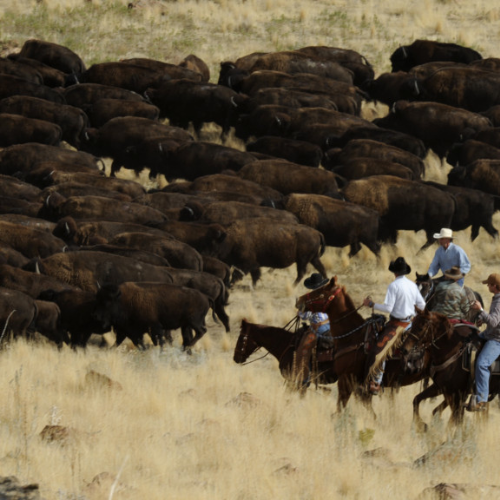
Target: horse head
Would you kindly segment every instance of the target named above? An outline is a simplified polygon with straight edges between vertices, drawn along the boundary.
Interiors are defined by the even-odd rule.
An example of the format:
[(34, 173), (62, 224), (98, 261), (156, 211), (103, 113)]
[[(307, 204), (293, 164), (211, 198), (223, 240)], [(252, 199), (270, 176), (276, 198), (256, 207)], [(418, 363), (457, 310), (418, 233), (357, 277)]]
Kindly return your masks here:
[(330, 303), (337, 297), (342, 290), (337, 281), (337, 276), (333, 276), (327, 284), (299, 297), (296, 301), (296, 308), (301, 311), (321, 312), (325, 312)]
[(422, 360), (426, 352), (433, 346), (437, 347), (436, 343), (441, 339), (450, 340), (453, 333), (453, 327), (444, 315), (436, 312), (432, 312), (426, 309), (422, 310), (416, 308), (416, 315), (413, 320), (411, 327), (404, 339), (400, 349), (403, 356), (405, 371), (408, 373), (416, 372), (419, 368)]
[(427, 301), (433, 291), (434, 287), (434, 280), (427, 274), (422, 274), (416, 273), (416, 278), (415, 283), (416, 283), (423, 298)]
[(244, 319), (242, 319), (239, 338), (238, 337), (234, 352), (233, 360), (239, 364), (244, 363), (250, 356), (252, 354), (260, 348), (261, 346), (254, 341), (252, 337), (252, 332), (249, 323)]

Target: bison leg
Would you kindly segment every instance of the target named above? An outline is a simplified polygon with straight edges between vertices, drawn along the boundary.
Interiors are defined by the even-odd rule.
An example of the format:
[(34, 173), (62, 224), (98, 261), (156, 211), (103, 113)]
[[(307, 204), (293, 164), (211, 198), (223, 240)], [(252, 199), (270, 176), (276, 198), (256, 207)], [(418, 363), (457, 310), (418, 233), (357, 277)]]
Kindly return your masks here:
[(427, 240), (417, 253), (419, 253), (423, 251), (432, 245), (433, 245), (436, 240), (434, 239), (433, 234), (435, 233), (426, 231)]
[(350, 248), (349, 257), (353, 257), (354, 256), (361, 250), (361, 246), (359, 242), (356, 241), (356, 242), (351, 243)]
[(220, 320), (224, 326), (226, 332), (230, 332), (229, 318), (225, 310), (222, 296), (220, 296), (217, 300), (214, 305), (214, 312)]
[(121, 168), (121, 162), (115, 159), (114, 159), (112, 163), (111, 168), (110, 177), (116, 177), (116, 172), (118, 172)]
[(250, 271), (253, 286), (255, 287), (257, 282), (260, 278), (261, 276), (261, 272), (260, 268), (257, 268)]

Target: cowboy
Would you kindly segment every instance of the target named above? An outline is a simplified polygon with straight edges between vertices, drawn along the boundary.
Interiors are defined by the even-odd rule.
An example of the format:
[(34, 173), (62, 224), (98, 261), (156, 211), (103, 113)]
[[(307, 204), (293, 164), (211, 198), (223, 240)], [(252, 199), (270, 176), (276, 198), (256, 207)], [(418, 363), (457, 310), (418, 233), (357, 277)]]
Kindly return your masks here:
[[(458, 267), (464, 276), (470, 271), (471, 265), (468, 256), (462, 248), (452, 242), (453, 236), (452, 230), (448, 228), (442, 228), (439, 233), (434, 234), (434, 238), (438, 240), (439, 246), (429, 267), (428, 274), (430, 277), (434, 277), (440, 269), (444, 273), (445, 271), (454, 267)], [(464, 277), (457, 281), (458, 285), (463, 286), (464, 282)]]
[(470, 308), (469, 299), (465, 290), (457, 283), (464, 277), (459, 267), (455, 266), (444, 272), (444, 280), (438, 284), (434, 292), (430, 305), (429, 310), (443, 314), (450, 320), (462, 320), (467, 318), (469, 313)]
[[(305, 332), (296, 350), (296, 361), (297, 372), (301, 378), (303, 386), (307, 387), (310, 382), (310, 374), (312, 355), (313, 351), (317, 344), (318, 340), (324, 341), (326, 343), (332, 343), (332, 339), (330, 333), (330, 324), (328, 315), (323, 312), (298, 311), (298, 316), (303, 320), (309, 321), (310, 325), (309, 329)], [(313, 273), (310, 277), (304, 280), (304, 286), (311, 290), (317, 289), (327, 284), (330, 280), (317, 273)]]
[(395, 278), (388, 288), (385, 299), (383, 304), (376, 304), (368, 297), (364, 299), (363, 305), (390, 314), (390, 318), (379, 335), (368, 359), (368, 373), (367, 380), (369, 387), (369, 391), (372, 395), (376, 395), (380, 392), (385, 364), (385, 360), (390, 354), (403, 331), (408, 327), (415, 312), (415, 306), (423, 310), (426, 304), (416, 284), (405, 276), (411, 272), (411, 268), (403, 257), (399, 257), (391, 262), (388, 269), (394, 274)]
[(490, 275), (482, 283), (487, 285), (489, 290), (493, 295), (489, 313), (484, 311), (479, 301), (475, 301), (471, 307), (479, 312), (478, 319), (487, 325), (487, 328), (479, 334), (480, 338), (486, 339), (486, 342), (479, 354), (476, 361), (475, 392), (471, 397), (466, 407), (467, 411), (483, 411), (487, 409), (489, 393), (489, 388), (490, 372), (489, 368), (500, 355), (500, 274), (495, 273)]

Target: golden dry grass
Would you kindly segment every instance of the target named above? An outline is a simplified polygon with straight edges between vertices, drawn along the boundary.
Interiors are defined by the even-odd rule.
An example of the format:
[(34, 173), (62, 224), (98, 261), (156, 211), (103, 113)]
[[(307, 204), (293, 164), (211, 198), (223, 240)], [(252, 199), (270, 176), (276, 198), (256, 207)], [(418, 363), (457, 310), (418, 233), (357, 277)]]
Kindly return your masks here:
[[(1, 352), (0, 476), (15, 475), (23, 482), (38, 482), (45, 499), (135, 499), (274, 500), (415, 498), (424, 488), (443, 482), (498, 484), (497, 466), (499, 409), (493, 402), (488, 423), (480, 424), (478, 417), (468, 414), (462, 433), (445, 428), (449, 413), (432, 423), (427, 435), (417, 434), (411, 426), (411, 400), (421, 387), (408, 387), (392, 397), (387, 393), (374, 401), (377, 420), (353, 399), (344, 415), (336, 415), (336, 392), (309, 391), (304, 399), (286, 392), (275, 360), (270, 356), (247, 366), (237, 366), (231, 359), (241, 319), (272, 325), (284, 325), (294, 314), (294, 298), (305, 291), (301, 286), (294, 290), (295, 268), (265, 271), (255, 291), (246, 277), (233, 291), (230, 298), (231, 334), (226, 334), (209, 318), (209, 331), (189, 357), (181, 351), (178, 338), (173, 348), (160, 352), (154, 348), (140, 354), (127, 345), (117, 350), (104, 350), (91, 346), (86, 353), (58, 350), (47, 344), (30, 345), (20, 340)], [(500, 7), (491, 0), (427, 0), (422, 3), (333, 0), (300, 2), (279, 0), (213, 1), (136, 1), (136, 8), (127, 10), (127, 1), (26, 0), (0, 1), (0, 39), (5, 54), (33, 36), (65, 45), (79, 53), (87, 64), (141, 55), (176, 62), (193, 52), (209, 64), (215, 82), (219, 63), (255, 51), (271, 51), (321, 44), (355, 49), (365, 55), (379, 73), (389, 70), (389, 57), (394, 49), (419, 37), (468, 44), (487, 57), (498, 55)], [(386, 270), (391, 259), (402, 254), (416, 271), (426, 272), (435, 249), (416, 254), (425, 239), (424, 233), (401, 232), (397, 247), (384, 247), (378, 260), (365, 248), (351, 260), (346, 249), (328, 249), (323, 259), (329, 275), (337, 275), (358, 305), (368, 293), (381, 302), (392, 275)], [(480, 281), (490, 273), (500, 271), (498, 244), (482, 231), (472, 245), (469, 230), (457, 234), (456, 242), (468, 252), (473, 265), (466, 284), (483, 293), (487, 307), (491, 301)], [(70, 429), (64, 441), (44, 441), (39, 435), (46, 425), (60, 425)], [(427, 160), (427, 178), (445, 182), (447, 170), (431, 155)], [(413, 461), (432, 450), (437, 451), (424, 467), (412, 467)], [(436, 401), (422, 404), (422, 415), (429, 423)], [(384, 107), (365, 106), (364, 115), (372, 117), (385, 113)], [(88, 376), (93, 371), (111, 378), (115, 386)], [(495, 217), (495, 225), (500, 228), (500, 216)], [(448, 438), (448, 447), (437, 448)], [(232, 146), (243, 147), (233, 139)], [(147, 182), (146, 172), (139, 180)]]

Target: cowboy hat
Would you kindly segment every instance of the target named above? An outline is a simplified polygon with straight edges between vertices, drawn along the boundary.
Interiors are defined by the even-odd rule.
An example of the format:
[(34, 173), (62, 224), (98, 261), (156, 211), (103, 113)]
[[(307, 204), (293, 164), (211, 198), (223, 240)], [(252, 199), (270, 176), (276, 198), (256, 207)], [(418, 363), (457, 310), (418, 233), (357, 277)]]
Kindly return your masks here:
[(447, 228), (442, 228), (440, 231), (440, 233), (436, 233), (433, 235), (434, 239), (449, 238), (453, 238), (453, 232), (451, 229)]
[(484, 284), (496, 285), (499, 289), (500, 287), (500, 274), (495, 273), (491, 273), (486, 280), (482, 281), (483, 285)]
[(390, 262), (390, 264), (388, 270), (396, 274), (401, 275), (406, 275), (410, 273), (412, 268), (408, 265), (403, 257), (399, 257), (395, 260)]
[(464, 277), (463, 273), (461, 272), (459, 267), (455, 266), (451, 268), (444, 272), (444, 277), (451, 280), (457, 281)]
[(309, 289), (313, 289), (313, 290), (322, 286), (326, 284), (330, 280), (327, 278), (323, 278), (322, 274), (317, 273), (313, 273), (310, 277), (304, 280), (304, 286)]

